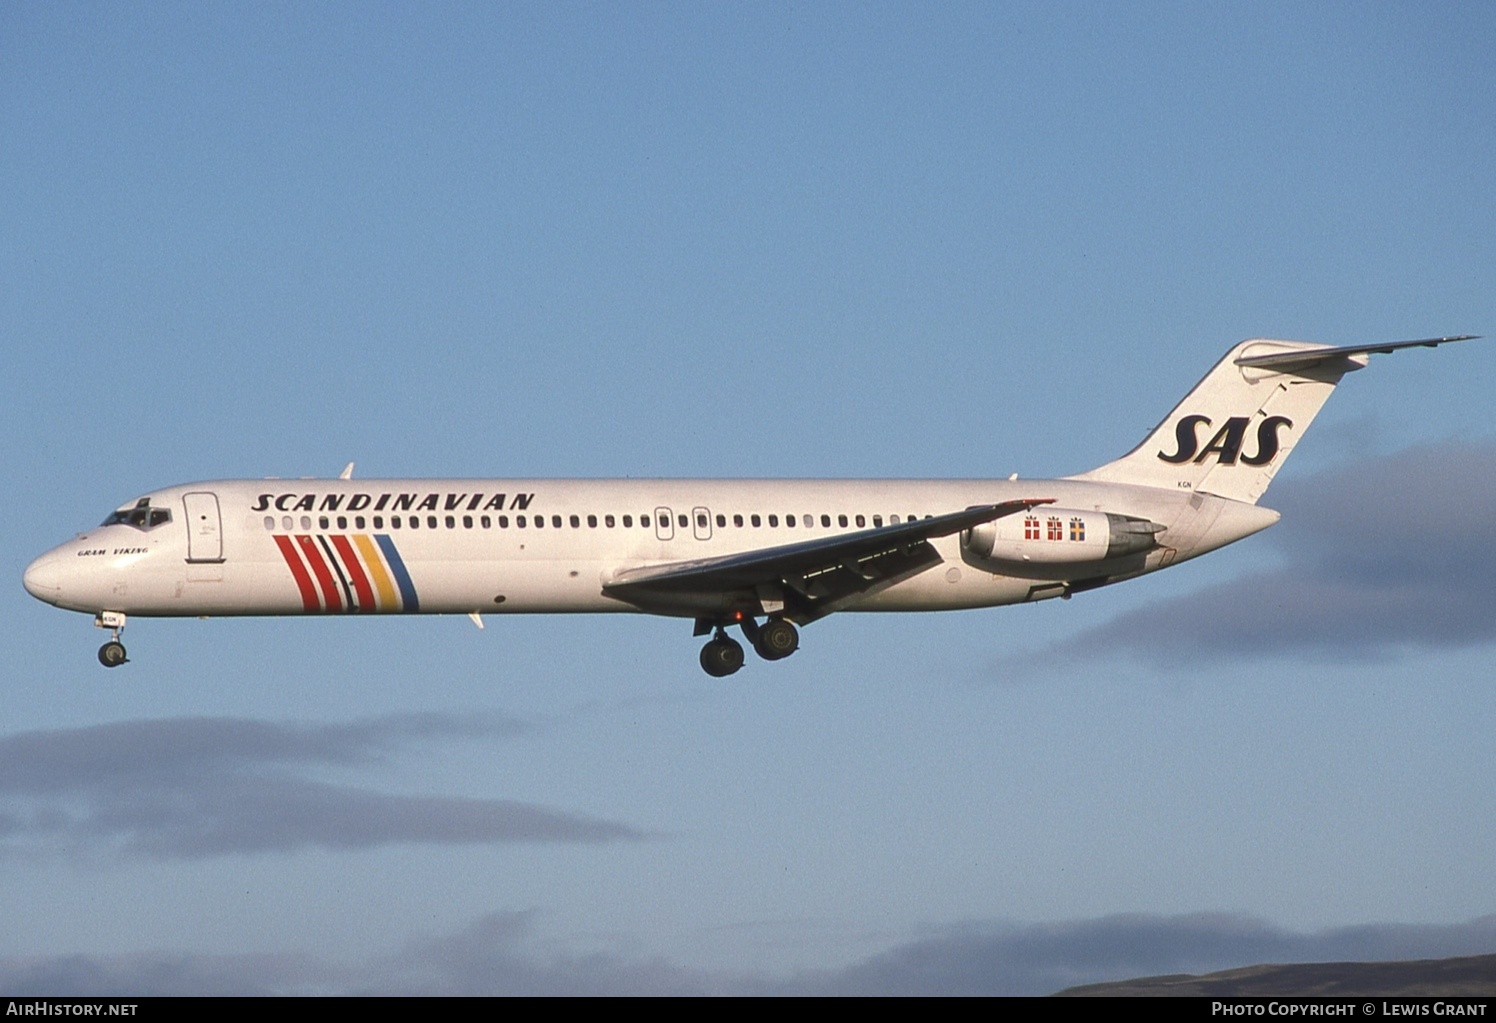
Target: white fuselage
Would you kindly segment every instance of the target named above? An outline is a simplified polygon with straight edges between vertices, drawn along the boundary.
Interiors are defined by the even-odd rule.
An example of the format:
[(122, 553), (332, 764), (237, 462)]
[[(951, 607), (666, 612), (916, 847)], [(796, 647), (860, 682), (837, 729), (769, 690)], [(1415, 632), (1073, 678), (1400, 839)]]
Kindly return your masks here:
[(27, 591), (55, 606), (96, 614), (95, 623), (115, 631), (98, 656), (108, 668), (127, 662), (119, 632), (128, 617), (356, 613), (463, 613), (576, 613), (628, 611), (693, 618), (696, 636), (713, 635), (701, 652), (701, 667), (718, 678), (741, 669), (745, 651), (726, 631), (736, 625), (763, 660), (780, 660), (799, 648), (797, 628), (839, 611), (921, 611), (988, 607), (1066, 596), (1145, 574), (1212, 551), (1272, 525), (1280, 516), (1256, 504), (1340, 380), (1378, 354), (1472, 339), (1462, 336), (1335, 347), (1296, 341), (1251, 339), (1234, 346), (1133, 450), (1084, 474), (1057, 480), (368, 479), (304, 480), (231, 480), (159, 489), (116, 511), (100, 526), (38, 557), (24, 573)]
[[(313, 613), (587, 613), (641, 610), (685, 616), (711, 616), (710, 601), (640, 607), (604, 593), (604, 587), (621, 572), (794, 544), (1009, 500), (1052, 499), (1055, 510), (1127, 515), (1162, 525), (1155, 548), (1113, 568), (1106, 581), (1116, 581), (1198, 556), (1273, 524), (1276, 512), (1187, 490), (1074, 480), (846, 480), (268, 479), (205, 482), (153, 491), (132, 506), (170, 512), (169, 520), (152, 525), (145, 515), (132, 525), (125, 507), (112, 523), (91, 530), (41, 556), (26, 570), (26, 589), (50, 604), (82, 612), (158, 616), (281, 615)], [(958, 534), (931, 540), (944, 562), (849, 603), (843, 610), (908, 611), (987, 607), (1058, 596), (1089, 567), (1044, 566), (1046, 546), (1058, 551), (1052, 534), (1034, 537), (1035, 569), (1024, 568), (1021, 554), (1007, 567), (973, 558)]]

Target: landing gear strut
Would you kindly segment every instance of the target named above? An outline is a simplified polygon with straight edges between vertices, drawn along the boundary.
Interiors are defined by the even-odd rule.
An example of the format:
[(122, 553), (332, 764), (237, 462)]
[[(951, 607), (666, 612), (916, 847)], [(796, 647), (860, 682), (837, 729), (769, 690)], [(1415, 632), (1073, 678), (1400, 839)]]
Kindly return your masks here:
[(727, 636), (723, 630), (719, 627), (714, 638), (703, 647), (700, 656), (701, 667), (712, 677), (725, 677), (738, 671), (744, 665), (745, 655), (741, 645)]
[(120, 635), (126, 623), (126, 616), (122, 613), (105, 611), (95, 617), (95, 627), (111, 629), (111, 639), (99, 648), (98, 659), (103, 666), (111, 668), (124, 664), (127, 660), (126, 649), (120, 641)]

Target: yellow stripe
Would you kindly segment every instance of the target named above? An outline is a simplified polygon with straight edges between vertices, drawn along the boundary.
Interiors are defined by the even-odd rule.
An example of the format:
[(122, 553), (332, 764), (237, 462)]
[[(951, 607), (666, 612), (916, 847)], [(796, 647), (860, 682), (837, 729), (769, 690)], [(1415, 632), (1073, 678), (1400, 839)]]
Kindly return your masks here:
[(400, 609), (393, 583), (385, 568), (375, 545), (368, 535), (354, 534), (353, 538), (372, 577), (378, 592), (380, 610), (392, 611)]

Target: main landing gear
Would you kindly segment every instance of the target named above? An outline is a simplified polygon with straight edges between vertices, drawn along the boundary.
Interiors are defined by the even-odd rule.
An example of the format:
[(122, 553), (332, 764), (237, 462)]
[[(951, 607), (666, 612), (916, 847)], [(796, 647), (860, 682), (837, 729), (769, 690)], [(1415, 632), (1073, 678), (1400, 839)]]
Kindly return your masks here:
[(718, 628), (714, 639), (706, 644), (701, 650), (700, 661), (702, 668), (712, 677), (723, 677), (733, 674), (744, 665), (745, 655), (741, 644), (728, 637), (722, 629)]
[(126, 649), (120, 641), (120, 635), (126, 623), (126, 617), (124, 613), (106, 611), (98, 614), (95, 619), (95, 627), (111, 629), (111, 639), (100, 647), (98, 653), (99, 663), (108, 668), (117, 667), (127, 662)]
[[(771, 661), (782, 659), (795, 652), (799, 643), (798, 631), (794, 624), (784, 619), (771, 618), (760, 627), (752, 617), (745, 617), (739, 622), (745, 636), (761, 658)], [(700, 656), (701, 665), (710, 676), (723, 677), (733, 674), (743, 666), (745, 659), (743, 647), (727, 635), (723, 625), (715, 624), (715, 637), (703, 647)], [(700, 635), (713, 626), (703, 621), (698, 626)]]
[(757, 630), (757, 635), (751, 637), (756, 651), (763, 659), (772, 661), (786, 658), (797, 650), (799, 641), (798, 632), (793, 623), (783, 619), (771, 619)]

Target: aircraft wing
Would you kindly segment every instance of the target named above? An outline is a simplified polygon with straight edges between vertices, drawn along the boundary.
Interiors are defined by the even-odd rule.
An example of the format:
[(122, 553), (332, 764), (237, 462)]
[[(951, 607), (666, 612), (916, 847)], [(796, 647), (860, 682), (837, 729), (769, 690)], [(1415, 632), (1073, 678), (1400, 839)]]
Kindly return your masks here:
[(892, 585), (943, 561), (930, 541), (1054, 500), (1052, 498), (1014, 500), (862, 531), (707, 559), (674, 562), (622, 571), (603, 586), (604, 593), (649, 611), (680, 602), (682, 598), (715, 593), (740, 596), (746, 609), (783, 605), (785, 616), (802, 623), (825, 616), (856, 596)]

